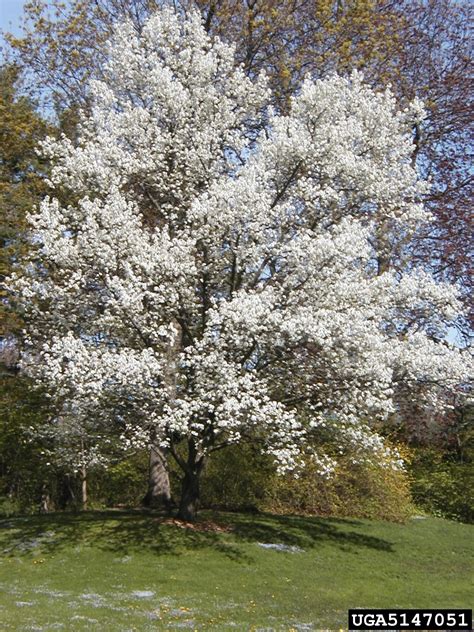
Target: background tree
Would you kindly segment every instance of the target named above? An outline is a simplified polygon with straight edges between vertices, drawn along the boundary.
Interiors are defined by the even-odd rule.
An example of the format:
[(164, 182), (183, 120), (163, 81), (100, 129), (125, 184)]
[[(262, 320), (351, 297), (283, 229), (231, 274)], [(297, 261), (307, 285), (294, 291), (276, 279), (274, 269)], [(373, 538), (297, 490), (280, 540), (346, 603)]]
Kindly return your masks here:
[(401, 3), (400, 12), (404, 17), (400, 50), (396, 63), (398, 80), (393, 82), (399, 93), (410, 98), (416, 94), (424, 101), (427, 113), (424, 123), (416, 132), (418, 148), (417, 161), (425, 176), (431, 178), (433, 187), (425, 201), (434, 218), (429, 228), (418, 237), (415, 247), (418, 257), (433, 269), (438, 277), (456, 281), (462, 290), (465, 304), (468, 310), (467, 321), (459, 324), (467, 336), (472, 333), (472, 280), (473, 276), (472, 209), (473, 178), (471, 169), (473, 140), (473, 77), (472, 73), (473, 45), (470, 29), (473, 22), (473, 6), (470, 2), (434, 1)]
[[(5, 66), (0, 69), (0, 188), (1, 236), (0, 281), (10, 274), (21, 253), (27, 247), (24, 236), (26, 224), (26, 215), (40, 200), (47, 189), (44, 179), (44, 165), (36, 153), (37, 146), (51, 128), (38, 114), (33, 103), (21, 93), (18, 87), (19, 69), (13, 66)], [(19, 316), (11, 307), (6, 298), (5, 290), (1, 289), (0, 316), (3, 335), (18, 333), (21, 323)], [(9, 366), (13, 366), (13, 350), (10, 350)]]
[(18, 374), (18, 337), (24, 325), (20, 312), (13, 307), (5, 288), (4, 281), (13, 271), (28, 247), (26, 233), (26, 215), (40, 200), (47, 188), (44, 181), (45, 163), (36, 155), (36, 147), (51, 128), (37, 113), (34, 102), (22, 95), (18, 68), (14, 66), (2, 66), (0, 70), (0, 284), (1, 291), (0, 312), (0, 392), (0, 485), (4, 496), (16, 507), (20, 497), (39, 505), (43, 487), (48, 484), (48, 471), (41, 453), (41, 445), (29, 443), (28, 427), (42, 425), (47, 415), (46, 400), (37, 392), (31, 392), (29, 381)]
[[(413, 168), (411, 126), (421, 119), (418, 103), (400, 113), (390, 92), (375, 94), (355, 73), (348, 79), (306, 80), (286, 116), (268, 109), (270, 98), (264, 77), (250, 80), (235, 62), (232, 47), (206, 34), (197, 11), (184, 18), (172, 10), (161, 10), (137, 32), (129, 21), (117, 29), (103, 70), (106, 81), (90, 83), (91, 110), (81, 115), (77, 142), (50, 139), (42, 145), (54, 163), (51, 178), (57, 189), (69, 189), (73, 205), (46, 198), (31, 220), (40, 266), (26, 265), (29, 278), (15, 284), (28, 311), (30, 356), (24, 366), (57, 397), (87, 404), (105, 424), (113, 417), (125, 427), (124, 441), (147, 443), (154, 434), (182, 469), (181, 518), (194, 520), (199, 500), (199, 477), (208, 454), (243, 440), (259, 441), (282, 469), (293, 469), (308, 433), (329, 432), (337, 437), (341, 449), (388, 458), (382, 442), (374, 430), (393, 410), (393, 387), (423, 383), (435, 405), (433, 384), (452, 386), (464, 378), (465, 367), (458, 350), (434, 343), (431, 336), (442, 337), (458, 308), (453, 287), (438, 284), (409, 263), (402, 276), (377, 265), (380, 255), (377, 234), (381, 221), (395, 240), (415, 231), (426, 216), (418, 198), (425, 188)], [(324, 455), (318, 455), (322, 471), (331, 467)]]

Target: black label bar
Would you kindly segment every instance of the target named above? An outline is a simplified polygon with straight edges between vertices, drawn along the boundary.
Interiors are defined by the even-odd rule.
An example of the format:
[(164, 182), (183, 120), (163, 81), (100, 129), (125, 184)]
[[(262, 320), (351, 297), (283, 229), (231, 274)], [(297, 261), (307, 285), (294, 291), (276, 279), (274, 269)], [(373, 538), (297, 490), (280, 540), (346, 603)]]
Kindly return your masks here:
[(457, 630), (472, 630), (472, 609), (466, 609), (410, 609), (406, 610), (376, 609), (349, 609), (348, 614), (348, 630)]

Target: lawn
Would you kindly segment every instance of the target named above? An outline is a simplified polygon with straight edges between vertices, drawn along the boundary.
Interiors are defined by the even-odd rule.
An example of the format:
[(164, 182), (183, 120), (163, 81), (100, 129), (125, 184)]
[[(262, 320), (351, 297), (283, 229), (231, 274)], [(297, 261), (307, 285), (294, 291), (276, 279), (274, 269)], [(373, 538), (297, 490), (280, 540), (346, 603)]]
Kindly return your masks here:
[(152, 514), (112, 511), (20, 517), (0, 520), (0, 630), (130, 631), (175, 630), (309, 630), (346, 628), (348, 607), (388, 607), (397, 608), (472, 607), (473, 564), (471, 555), (474, 527), (436, 518), (413, 519), (405, 525), (363, 520), (273, 516), (266, 514), (203, 514), (197, 528), (187, 528)]

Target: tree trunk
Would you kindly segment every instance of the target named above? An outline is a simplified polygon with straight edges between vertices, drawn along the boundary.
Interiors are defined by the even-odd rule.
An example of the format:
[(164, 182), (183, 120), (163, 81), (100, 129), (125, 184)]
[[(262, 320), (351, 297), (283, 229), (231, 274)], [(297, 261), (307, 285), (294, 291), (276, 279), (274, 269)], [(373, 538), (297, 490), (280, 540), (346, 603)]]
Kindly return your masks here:
[[(155, 508), (165, 508), (169, 511), (174, 505), (171, 494), (168, 465), (168, 457), (167, 450), (154, 445), (157, 440), (156, 432), (153, 430), (151, 436), (152, 446), (150, 450), (149, 465), (149, 484), (147, 493), (142, 502), (145, 506)], [(180, 348), (181, 340), (181, 328), (177, 322), (172, 322), (174, 332), (171, 340), (167, 340), (168, 347), (166, 351), (166, 361), (163, 379), (163, 383), (168, 391), (170, 404), (176, 397), (176, 387), (177, 371), (176, 358)]]
[(51, 501), (48, 489), (46, 484), (43, 484), (40, 505), (40, 513), (48, 513), (50, 510), (50, 503)]
[(186, 472), (182, 480), (182, 490), (178, 514), (178, 518), (185, 521), (192, 522), (196, 520), (197, 514), (199, 508), (200, 496), (199, 481), (200, 477), (201, 467), (197, 468)]
[(143, 501), (144, 505), (151, 508), (166, 508), (168, 511), (173, 505), (171, 494), (166, 452), (162, 449), (157, 447), (150, 448), (149, 467), (149, 484), (147, 493)]
[(77, 502), (76, 501), (74, 490), (71, 484), (70, 474), (60, 475), (58, 483), (59, 490), (58, 505), (60, 509), (66, 509), (69, 504)]
[(81, 492), (82, 508), (83, 510), (87, 510), (88, 499), (87, 480), (87, 470), (84, 466), (81, 470)]

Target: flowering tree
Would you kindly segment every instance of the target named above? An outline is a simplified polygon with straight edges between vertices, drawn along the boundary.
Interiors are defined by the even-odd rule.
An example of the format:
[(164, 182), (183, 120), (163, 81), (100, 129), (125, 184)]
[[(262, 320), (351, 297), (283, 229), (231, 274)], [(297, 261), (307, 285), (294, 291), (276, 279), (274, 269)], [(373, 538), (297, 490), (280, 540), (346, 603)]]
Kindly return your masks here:
[[(309, 434), (330, 430), (342, 449), (386, 457), (381, 439), (370, 427), (394, 411), (396, 386), (425, 385), (425, 392), (435, 394), (437, 385), (453, 386), (465, 376), (460, 351), (438, 343), (458, 309), (455, 289), (409, 267), (403, 245), (426, 215), (417, 198), (426, 188), (413, 169), (411, 127), (422, 114), (418, 104), (400, 113), (390, 93), (376, 94), (358, 76), (304, 82), (287, 116), (277, 115), (267, 106), (269, 95), (264, 76), (251, 81), (234, 61), (232, 47), (208, 36), (196, 12), (184, 18), (165, 8), (148, 20), (140, 35), (127, 23), (118, 28), (109, 48), (104, 81), (91, 83), (92, 109), (80, 122), (76, 146), (65, 138), (44, 142), (44, 149), (54, 163), (50, 184), (59, 192), (66, 189), (74, 204), (63, 206), (57, 198), (47, 198), (30, 218), (37, 253), (15, 284), (30, 322), (24, 366), (60, 400), (95, 411), (96, 423), (117, 422), (126, 446), (157, 443), (174, 458), (183, 471), (180, 517), (194, 519), (199, 501), (199, 477), (206, 458), (214, 451), (243, 440), (259, 441), (282, 470), (295, 468)], [(325, 455), (316, 455), (324, 472), (332, 467)], [(397, 259), (397, 267), (387, 266), (387, 256)]]
[[(121, 455), (121, 444), (117, 445), (117, 434), (103, 422), (96, 424), (94, 406), (90, 412), (85, 407), (79, 408), (74, 400), (71, 406), (67, 403), (63, 405), (58, 415), (51, 414), (48, 422), (40, 425), (29, 427), (28, 437), (31, 442), (39, 442), (42, 447), (41, 453), (46, 461), (47, 467), (52, 469), (56, 466), (59, 470), (75, 477), (79, 477), (81, 490), (81, 503), (83, 508), (87, 509), (88, 497), (88, 476), (90, 472), (105, 469)], [(113, 423), (110, 419), (109, 426)]]

